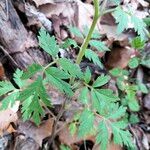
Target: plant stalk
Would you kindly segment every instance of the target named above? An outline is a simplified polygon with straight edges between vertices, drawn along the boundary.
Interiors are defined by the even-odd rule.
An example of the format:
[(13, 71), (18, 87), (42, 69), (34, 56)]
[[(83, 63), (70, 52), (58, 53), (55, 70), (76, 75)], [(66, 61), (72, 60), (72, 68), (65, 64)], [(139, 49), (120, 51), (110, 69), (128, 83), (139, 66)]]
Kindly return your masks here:
[(100, 15), (99, 14), (99, 0), (94, 0), (94, 7), (95, 11), (93, 21), (88, 34), (83, 43), (81, 47), (78, 55), (76, 61), (77, 64), (80, 64), (85, 53), (87, 47), (92, 36), (92, 34), (94, 30)]

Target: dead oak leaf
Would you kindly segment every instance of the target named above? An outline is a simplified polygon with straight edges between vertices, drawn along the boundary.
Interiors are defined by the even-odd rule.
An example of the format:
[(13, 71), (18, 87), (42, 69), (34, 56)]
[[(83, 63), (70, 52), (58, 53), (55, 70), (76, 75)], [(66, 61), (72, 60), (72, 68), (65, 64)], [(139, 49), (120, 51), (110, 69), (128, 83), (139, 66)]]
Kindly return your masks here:
[(44, 138), (45, 139), (47, 137), (51, 136), (53, 124), (54, 122), (54, 120), (50, 118), (50, 119), (43, 121), (39, 127), (37, 127), (34, 123), (30, 121), (22, 122), (19, 123), (18, 132), (21, 133), (22, 133), (27, 137), (34, 139), (36, 142), (37, 143), (41, 146), (42, 146), (42, 142)]

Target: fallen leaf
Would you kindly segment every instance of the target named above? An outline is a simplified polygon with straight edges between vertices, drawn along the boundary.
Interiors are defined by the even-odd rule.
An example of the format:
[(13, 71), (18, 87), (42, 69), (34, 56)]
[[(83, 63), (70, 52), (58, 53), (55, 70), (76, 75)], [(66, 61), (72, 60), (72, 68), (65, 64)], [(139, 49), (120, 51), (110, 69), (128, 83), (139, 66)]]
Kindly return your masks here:
[(9, 132), (9, 127), (11, 122), (15, 122), (14, 123), (18, 120), (18, 116), (16, 112), (18, 111), (19, 106), (20, 105), (16, 104), (12, 107), (14, 108), (9, 108), (5, 110), (0, 111), (0, 135), (4, 135), (2, 134), (8, 129)]
[(136, 51), (134, 49), (126, 47), (125, 48), (121, 47), (122, 48), (116, 47), (112, 49), (111, 52), (110, 51), (106, 59), (106, 63), (105, 64), (108, 69), (117, 68), (117, 67), (120, 68), (124, 69), (124, 68), (128, 66), (128, 63), (131, 57), (135, 56)]
[(128, 39), (128, 35), (122, 33), (118, 35), (117, 32), (117, 26), (103, 25), (101, 25), (100, 28), (100, 34), (106, 34), (106, 35), (108, 39), (112, 39), (113, 37), (114, 41), (123, 41)]
[(14, 132), (16, 132), (16, 131), (11, 124), (10, 124), (7, 129), (7, 132), (10, 134)]
[(86, 27), (90, 27), (90, 26), (92, 23), (94, 13), (94, 9), (92, 5), (90, 4), (88, 4), (84, 3), (86, 4), (82, 3), (80, 4), (79, 2), (78, 5), (78, 24), (77, 25), (82, 32), (83, 28), (83, 27), (88, 26)]
[(51, 135), (52, 131), (52, 129), (54, 121), (53, 119), (49, 118), (49, 119), (42, 122), (39, 126), (38, 128), (34, 123), (30, 121), (22, 122), (19, 123), (18, 132), (21, 133), (22, 133), (27, 137), (34, 139), (36, 142), (37, 143), (41, 146), (42, 146), (42, 143), (43, 139), (44, 139), (49, 136)]
[(57, 4), (51, 4), (43, 5), (39, 7), (40, 12), (44, 13), (45, 14), (47, 18), (51, 18), (53, 16), (51, 15), (55, 15), (59, 16), (62, 12), (63, 16), (67, 17), (71, 17), (73, 13), (74, 16), (74, 13), (73, 8), (72, 8), (70, 3), (59, 3)]
[(49, 4), (55, 4), (55, 1), (54, 3), (55, 0), (33, 0), (33, 3), (34, 1), (37, 7), (38, 7), (42, 5)]
[(58, 137), (59, 135), (59, 139), (62, 145), (63, 144), (64, 144), (71, 147), (72, 146), (77, 143), (80, 143), (81, 141), (88, 140), (94, 142), (95, 140), (94, 136), (90, 136), (92, 135), (82, 138), (84, 137), (80, 138), (77, 136), (77, 133), (73, 135), (72, 136), (69, 130), (69, 127), (67, 126), (65, 127), (59, 132)]
[[(121, 146), (117, 145), (112, 142), (108, 145), (108, 146), (107, 150), (123, 150), (123, 148)], [(100, 147), (100, 145), (94, 145), (93, 149), (91, 150), (101, 150)]]

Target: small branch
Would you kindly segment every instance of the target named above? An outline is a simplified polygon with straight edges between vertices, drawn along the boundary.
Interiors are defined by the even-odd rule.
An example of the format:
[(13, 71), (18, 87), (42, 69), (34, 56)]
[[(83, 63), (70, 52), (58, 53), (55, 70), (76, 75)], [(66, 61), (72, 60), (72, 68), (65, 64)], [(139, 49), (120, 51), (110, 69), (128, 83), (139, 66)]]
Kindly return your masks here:
[(60, 119), (65, 111), (65, 106), (67, 99), (67, 97), (66, 97), (64, 102), (63, 103), (61, 108), (58, 114), (54, 123), (52, 132), (51, 137), (48, 142), (49, 146), (52, 144), (55, 138), (56, 134), (57, 126)]
[(111, 13), (115, 11), (116, 9), (117, 8), (113, 8), (111, 9), (105, 10), (103, 14), (104, 15), (108, 13)]
[(44, 71), (51, 66), (55, 64), (56, 64), (59, 59), (55, 59), (54, 61), (50, 63), (46, 66), (44, 67)]
[(4, 47), (0, 45), (0, 48), (4, 53), (12, 62), (18, 69), (19, 67), (17, 63), (13, 58), (7, 51), (7, 49), (6, 51)]

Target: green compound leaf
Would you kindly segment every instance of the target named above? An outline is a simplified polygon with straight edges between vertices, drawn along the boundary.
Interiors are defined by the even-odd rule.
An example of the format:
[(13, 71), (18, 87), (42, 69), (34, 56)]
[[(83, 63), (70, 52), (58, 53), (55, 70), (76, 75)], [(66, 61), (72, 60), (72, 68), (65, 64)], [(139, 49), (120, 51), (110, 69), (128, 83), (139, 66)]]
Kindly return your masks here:
[(22, 79), (23, 73), (24, 75), (23, 71), (22, 71), (18, 69), (17, 69), (14, 74), (13, 77), (13, 78), (15, 82), (20, 88), (26, 85), (27, 83), (27, 81)]
[(140, 64), (143, 64), (141, 65), (148, 67), (146, 68), (150, 68), (150, 56), (148, 56), (142, 59)]
[(98, 131), (99, 131), (96, 137), (96, 143), (99, 144), (100, 144), (100, 149), (103, 150), (107, 150), (107, 148), (109, 141), (109, 132), (107, 126), (107, 125), (104, 120), (100, 122), (98, 126)]
[(138, 87), (139, 89), (142, 93), (147, 94), (148, 92), (148, 90), (146, 86), (144, 86), (146, 85), (140, 82), (138, 82)]
[(11, 92), (16, 89), (12, 84), (11, 82), (7, 81), (1, 81), (0, 84), (0, 96), (1, 96), (8, 93), (9, 92)]
[(74, 26), (69, 26), (69, 29), (71, 33), (78, 37), (83, 38), (84, 38), (83, 35), (79, 29), (80, 28), (78, 28)]
[(92, 86), (95, 88), (98, 87), (105, 85), (107, 82), (108, 84), (109, 79), (110, 81), (110, 76), (106, 75), (107, 76), (102, 75), (100, 76), (99, 76), (93, 84)]
[(138, 57), (134, 57), (130, 59), (129, 64), (128, 64), (131, 69), (133, 69), (137, 67), (138, 67), (139, 63), (139, 58)]
[(96, 89), (98, 90), (94, 90), (97, 92), (99, 99), (102, 99), (106, 101), (115, 102), (120, 99), (115, 95), (114, 95), (112, 90), (108, 89)]
[(78, 47), (78, 46), (75, 40), (69, 38), (66, 40), (65, 41), (61, 46), (63, 49), (69, 48), (71, 46), (75, 47), (74, 48)]
[(147, 31), (146, 29), (146, 25), (143, 20), (135, 16), (131, 16), (131, 22), (133, 23), (135, 31), (136, 31), (141, 38), (141, 40), (144, 40), (145, 39), (145, 35)]
[[(110, 119), (118, 119), (123, 116), (125, 115), (126, 111), (127, 108), (122, 106), (119, 107), (119, 108), (114, 111), (116, 112), (112, 112), (108, 117)], [(116, 105), (115, 104), (115, 106), (116, 106)]]
[(115, 144), (118, 144), (123, 146), (124, 145), (128, 146), (129, 147), (134, 147), (134, 144), (132, 142), (131, 135), (129, 131), (125, 131), (124, 129), (126, 126), (127, 125), (123, 123), (125, 122), (113, 122), (115, 123), (111, 123), (111, 125), (113, 133), (113, 140)]
[(127, 30), (128, 24), (128, 17), (129, 17), (127, 13), (122, 10), (121, 7), (117, 7), (114, 13), (113, 14), (116, 20), (116, 23), (118, 23), (117, 30), (118, 34), (122, 33), (126, 28)]
[(77, 126), (75, 122), (72, 122), (69, 126), (69, 130), (72, 136), (76, 133), (77, 129)]
[(117, 31), (119, 34), (123, 32), (124, 30), (129, 28), (128, 24), (129, 25), (130, 22), (132, 24), (134, 29), (140, 37), (142, 41), (143, 40), (144, 40), (146, 36), (147, 35), (145, 34), (149, 32), (147, 31), (145, 22), (141, 19), (132, 14), (132, 13), (129, 9), (129, 12), (124, 11), (121, 7), (118, 6), (114, 12), (113, 15), (115, 18), (116, 19), (116, 23), (118, 23), (117, 30)]
[(131, 98), (128, 102), (128, 105), (130, 109), (131, 110), (136, 112), (139, 111), (140, 107), (136, 99), (132, 99), (131, 101)]
[[(54, 86), (60, 91), (67, 94), (68, 96), (72, 96), (73, 95), (73, 91), (71, 89), (71, 85), (61, 79), (67, 79), (69, 77), (66, 72), (65, 72), (61, 70), (60, 73), (61, 74), (56, 74), (58, 70), (56, 68), (54, 69), (54, 67), (52, 67), (46, 70), (46, 76), (49, 82)], [(52, 71), (54, 70), (54, 72)]]
[(120, 77), (117, 78), (116, 83), (118, 87), (121, 91), (124, 91), (125, 90), (125, 86), (126, 86), (124, 81), (124, 77), (123, 79), (121, 75)]
[(46, 69), (46, 71), (49, 75), (50, 74), (56, 78), (62, 79), (66, 79), (70, 78), (70, 76), (67, 72), (63, 72), (65, 71), (58, 69), (60, 68), (52, 67), (48, 67), (50, 68)]
[[(21, 91), (18, 99), (22, 101), (23, 101), (23, 109), (22, 107), (23, 116), (24, 120), (30, 119), (30, 117), (34, 120), (36, 124), (39, 124), (40, 122), (40, 116), (44, 114), (43, 110), (41, 106), (41, 102), (47, 106), (51, 106), (50, 100), (48, 94), (47, 95), (46, 90), (43, 84), (43, 80), (42, 77), (39, 77), (36, 81), (29, 85), (25, 90)], [(29, 107), (26, 107), (27, 106)]]
[(126, 94), (125, 99), (131, 111), (136, 111), (134, 112), (139, 111), (140, 107), (136, 98), (136, 94), (137, 86), (129, 86), (126, 91)]
[(76, 77), (81, 78), (83, 77), (83, 74), (79, 66), (80, 65), (75, 64), (72, 62), (71, 61), (71, 60), (64, 58), (60, 58), (58, 62), (59, 62), (59, 64), (65, 72), (69, 73), (72, 77)]
[(133, 114), (131, 114), (129, 120), (129, 121), (131, 124), (135, 124), (139, 122), (140, 122), (140, 120), (138, 116), (139, 115)]
[(84, 104), (88, 104), (89, 100), (89, 91), (87, 87), (83, 87), (81, 90), (79, 97), (79, 100)]
[(42, 66), (41, 66), (38, 64), (34, 64), (30, 65), (27, 69), (27, 71), (23, 73), (22, 78), (23, 79), (28, 79), (34, 76), (35, 74), (43, 69)]
[(140, 49), (139, 50), (144, 48), (145, 44), (145, 41), (142, 41), (140, 37), (139, 36), (135, 38), (131, 41), (131, 46), (136, 49)]
[(32, 118), (34, 122), (38, 125), (39, 125), (41, 121), (40, 122), (40, 117), (44, 115), (44, 113), (43, 109), (40, 104), (38, 95), (37, 94), (36, 92), (34, 95), (30, 97), (25, 100), (24, 99), (22, 110), (23, 115), (21, 116), (23, 116), (23, 120), (25, 121), (30, 119), (31, 118)]
[(99, 51), (101, 52), (110, 51), (109, 48), (104, 44), (106, 43), (96, 40), (90, 40), (89, 44), (94, 47)]
[(121, 75), (122, 75), (122, 69), (120, 68), (115, 68), (109, 71), (112, 76), (117, 77)]
[(10, 94), (6, 97), (3, 99), (1, 103), (2, 103), (1, 109), (5, 110), (6, 109), (10, 106), (10, 107), (14, 107), (12, 106), (16, 103), (15, 102), (17, 99), (19, 95), (19, 91), (17, 89), (16, 91)]
[(147, 24), (145, 25), (150, 26), (150, 17), (145, 17), (147, 18), (143, 18), (143, 21)]
[(46, 29), (45, 31), (42, 27), (40, 31), (39, 30), (39, 34), (38, 38), (40, 47), (54, 58), (56, 57), (59, 51), (59, 46), (58, 46), (54, 36), (50, 36), (46, 31)]
[(84, 74), (84, 81), (88, 84), (90, 82), (91, 78), (92, 74), (91, 76), (91, 72), (88, 66)]
[(94, 64), (100, 66), (98, 67), (103, 68), (103, 65), (100, 60), (97, 54), (93, 51), (89, 49), (87, 49), (85, 53), (85, 57), (91, 61), (93, 61)]
[(88, 134), (89, 134), (93, 132), (93, 126), (95, 117), (93, 113), (94, 112), (89, 111), (91, 110), (85, 109), (81, 114), (79, 121), (80, 124), (78, 132), (79, 137), (83, 137), (87, 135)]
[(118, 97), (114, 95), (112, 91), (108, 89), (99, 89), (101, 90), (96, 89), (92, 89), (91, 92), (92, 105), (94, 109), (95, 108), (100, 114), (104, 114), (104, 113), (103, 111), (105, 107), (105, 114), (106, 112), (106, 107), (111, 106), (109, 105), (113, 102), (115, 102), (120, 99)]

